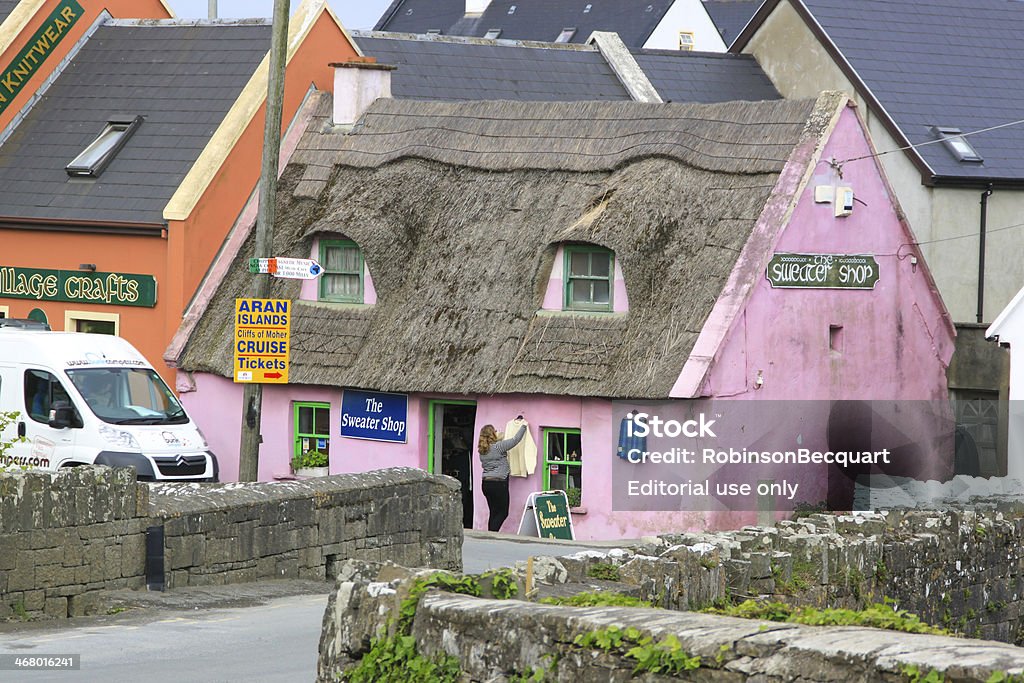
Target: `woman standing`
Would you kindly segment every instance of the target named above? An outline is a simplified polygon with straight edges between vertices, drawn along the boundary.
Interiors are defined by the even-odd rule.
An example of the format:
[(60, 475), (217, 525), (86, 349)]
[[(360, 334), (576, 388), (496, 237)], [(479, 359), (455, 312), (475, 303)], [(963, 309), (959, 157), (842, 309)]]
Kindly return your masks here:
[(478, 446), (483, 473), (482, 489), (488, 504), (489, 512), (488, 531), (499, 531), (508, 514), (509, 506), (509, 483), (510, 469), (507, 452), (519, 443), (527, 431), (527, 425), (525, 421), (513, 438), (501, 440), (493, 425), (488, 424), (481, 429)]

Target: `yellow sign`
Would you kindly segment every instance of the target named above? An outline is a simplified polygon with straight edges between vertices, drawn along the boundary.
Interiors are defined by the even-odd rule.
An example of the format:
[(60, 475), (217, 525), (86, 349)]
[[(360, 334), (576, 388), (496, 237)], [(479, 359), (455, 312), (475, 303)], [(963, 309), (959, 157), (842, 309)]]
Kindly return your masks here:
[(288, 374), (290, 343), (291, 300), (238, 298), (236, 302), (234, 352), (234, 382), (239, 383), (288, 383)]

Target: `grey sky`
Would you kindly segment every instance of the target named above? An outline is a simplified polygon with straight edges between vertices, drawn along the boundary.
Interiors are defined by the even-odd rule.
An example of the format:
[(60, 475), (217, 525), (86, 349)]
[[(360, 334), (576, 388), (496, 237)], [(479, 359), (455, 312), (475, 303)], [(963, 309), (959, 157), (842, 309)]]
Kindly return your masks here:
[[(329, 4), (340, 19), (346, 29), (371, 29), (389, 4), (391, 0), (329, 0)], [(271, 17), (273, 9), (273, 0), (218, 0), (218, 15), (223, 18), (262, 17)], [(166, 0), (179, 18), (206, 18), (208, 13), (208, 0)], [(292, 8), (298, 6), (298, 0), (292, 0)]]

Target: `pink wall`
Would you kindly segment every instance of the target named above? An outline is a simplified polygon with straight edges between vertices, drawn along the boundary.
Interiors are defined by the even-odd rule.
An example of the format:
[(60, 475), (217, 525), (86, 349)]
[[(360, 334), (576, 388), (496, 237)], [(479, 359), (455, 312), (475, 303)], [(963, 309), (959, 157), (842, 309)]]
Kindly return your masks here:
[[(814, 203), (814, 185), (833, 183), (834, 173), (825, 162), (820, 164), (773, 251), (778, 252), (852, 254), (874, 254), (881, 275), (873, 290), (807, 289), (773, 289), (762, 271), (742, 317), (735, 321), (701, 394), (756, 399), (946, 399), (945, 371), (953, 349), (953, 333), (920, 259), (916, 267), (911, 262), (909, 244), (914, 238), (904, 230), (883, 180), (871, 158), (846, 164), (840, 184), (852, 187), (858, 200), (851, 216), (836, 218), (833, 205)], [(820, 158), (846, 159), (872, 153), (853, 110), (847, 107)], [(842, 326), (843, 349), (837, 352), (829, 350), (829, 325)], [(764, 378), (762, 387), (754, 388), (758, 372)]]

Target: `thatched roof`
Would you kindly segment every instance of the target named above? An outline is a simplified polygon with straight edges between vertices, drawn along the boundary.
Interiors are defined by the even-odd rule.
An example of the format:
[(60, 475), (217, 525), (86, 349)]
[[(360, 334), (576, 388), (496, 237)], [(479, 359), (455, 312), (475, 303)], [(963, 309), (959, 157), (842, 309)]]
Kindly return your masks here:
[[(308, 257), (314, 236), (344, 235), (360, 244), (373, 278), (379, 303), (367, 307), (297, 301), (292, 323), (291, 382), (402, 392), (537, 393), (626, 398), (666, 398), (792, 151), (806, 141), (818, 145), (841, 101), (837, 94), (814, 101), (739, 102), (713, 105), (482, 102), (451, 104), (379, 100), (352, 135), (333, 132), (324, 124), (331, 107), (327, 95), (283, 177), (278, 197), (275, 256)], [(629, 314), (539, 312), (557, 245), (575, 240), (610, 247), (623, 270), (630, 306)], [(232, 301), (250, 286), (244, 260), (253, 254), (250, 239), (190, 338), (179, 367), (231, 376)], [(297, 299), (299, 284), (276, 280), (276, 295)]]

